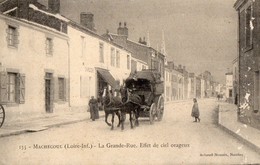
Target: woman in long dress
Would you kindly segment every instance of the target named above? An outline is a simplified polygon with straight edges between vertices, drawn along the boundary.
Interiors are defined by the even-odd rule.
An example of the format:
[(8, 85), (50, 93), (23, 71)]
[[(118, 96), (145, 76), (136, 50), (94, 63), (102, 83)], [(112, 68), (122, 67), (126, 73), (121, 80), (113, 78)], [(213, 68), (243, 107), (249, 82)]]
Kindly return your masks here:
[(197, 100), (195, 97), (193, 100), (194, 103), (192, 109), (191, 116), (195, 118), (195, 121), (193, 122), (198, 122), (196, 121), (200, 122), (200, 117), (199, 119), (200, 114), (198, 105)]

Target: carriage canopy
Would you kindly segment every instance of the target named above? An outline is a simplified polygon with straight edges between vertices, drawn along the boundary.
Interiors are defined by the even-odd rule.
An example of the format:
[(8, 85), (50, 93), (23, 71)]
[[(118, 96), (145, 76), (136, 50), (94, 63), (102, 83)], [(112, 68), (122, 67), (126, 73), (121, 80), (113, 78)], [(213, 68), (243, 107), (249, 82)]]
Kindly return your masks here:
[(130, 75), (126, 80), (125, 82), (126, 88), (133, 89), (139, 91), (150, 91), (155, 94), (162, 94), (164, 91), (164, 84), (162, 80), (161, 75), (158, 71), (148, 70), (142, 70)]

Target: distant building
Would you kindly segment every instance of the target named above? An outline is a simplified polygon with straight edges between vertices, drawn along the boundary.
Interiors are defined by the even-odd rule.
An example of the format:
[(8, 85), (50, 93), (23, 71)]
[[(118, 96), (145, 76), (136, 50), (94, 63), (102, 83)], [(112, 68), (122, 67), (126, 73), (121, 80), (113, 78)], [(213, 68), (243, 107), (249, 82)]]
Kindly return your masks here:
[(227, 101), (232, 102), (233, 102), (233, 74), (234, 73), (230, 72), (225, 74), (226, 78), (226, 85), (225, 83), (226, 89), (225, 96), (227, 100)]
[(182, 72), (183, 80), (182, 79), (183, 87), (183, 91), (182, 95), (183, 93), (183, 98), (181, 99), (188, 99), (188, 89), (189, 79), (189, 75), (188, 71), (187, 71), (185, 66), (179, 65), (177, 69), (181, 74)]
[(237, 0), (234, 5), (234, 7), (238, 13), (238, 68), (239, 72), (238, 76), (239, 88), (238, 86), (239, 104), (239, 115), (238, 117), (241, 122), (248, 124), (260, 129), (260, 75), (260, 46), (259, 48), (260, 40), (260, 28), (259, 24), (260, 20), (260, 1), (256, 0)]
[(203, 97), (208, 97), (206, 98), (214, 96), (213, 85), (213, 77), (209, 71), (206, 71), (201, 74), (200, 75), (202, 82), (203, 80), (202, 85), (203, 83), (204, 87), (202, 87), (204, 91), (202, 91), (203, 93), (202, 92)]
[(197, 97), (196, 94), (196, 77), (194, 73), (189, 73), (189, 83), (188, 94), (188, 98), (196, 98)]
[(201, 90), (202, 86), (202, 82), (200, 77), (198, 76), (195, 77), (196, 84), (195, 82), (196, 86), (196, 98), (202, 98), (202, 92), (201, 94), (202, 88)]
[(165, 90), (165, 99), (163, 100), (168, 101), (172, 101), (171, 98), (172, 93), (170, 92), (172, 92), (171, 88), (172, 90), (171, 81), (171, 70), (167, 67), (165, 67), (164, 85), (165, 87), (164, 92)]
[(145, 38), (140, 38), (138, 42), (133, 41), (128, 38), (128, 28), (126, 22), (122, 25), (121, 21), (117, 30), (117, 34), (110, 33), (108, 30), (107, 33), (102, 35), (105, 39), (109, 41), (117, 44), (121, 46), (128, 51), (132, 53), (132, 58), (137, 60), (136, 61), (132, 60), (131, 62), (132, 64), (132, 71), (134, 71), (133, 69), (138, 67), (137, 66), (139, 65), (139, 61), (141, 61), (145, 63), (148, 68), (146, 69), (152, 69), (156, 70), (160, 72), (163, 77), (164, 75), (165, 55), (160, 52), (160, 51), (153, 48), (147, 45), (147, 40), (146, 42)]

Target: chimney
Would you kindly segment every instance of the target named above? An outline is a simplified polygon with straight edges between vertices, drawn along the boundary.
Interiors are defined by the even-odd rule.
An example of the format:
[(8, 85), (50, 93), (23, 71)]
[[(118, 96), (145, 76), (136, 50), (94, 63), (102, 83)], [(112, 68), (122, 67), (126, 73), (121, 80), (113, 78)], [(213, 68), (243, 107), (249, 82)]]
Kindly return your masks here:
[(21, 18), (28, 20), (29, 20), (29, 1), (27, 0), (20, 0), (16, 1), (18, 2), (18, 17)]
[(128, 36), (128, 30), (126, 22), (124, 22), (124, 27), (121, 27), (121, 22), (119, 22), (119, 26), (117, 30), (118, 35), (123, 36), (129, 37)]
[(60, 0), (48, 0), (48, 6), (49, 10), (53, 13), (60, 13)]
[(80, 24), (89, 29), (92, 31), (96, 31), (94, 21), (94, 15), (92, 13), (88, 12), (87, 13), (85, 12), (81, 12), (80, 17)]
[(171, 69), (174, 69), (174, 62), (172, 62), (174, 61), (170, 62), (171, 66)]
[(142, 38), (140, 37), (139, 39), (139, 43), (142, 44)]
[(145, 37), (143, 37), (143, 44), (146, 45), (147, 45), (147, 43)]

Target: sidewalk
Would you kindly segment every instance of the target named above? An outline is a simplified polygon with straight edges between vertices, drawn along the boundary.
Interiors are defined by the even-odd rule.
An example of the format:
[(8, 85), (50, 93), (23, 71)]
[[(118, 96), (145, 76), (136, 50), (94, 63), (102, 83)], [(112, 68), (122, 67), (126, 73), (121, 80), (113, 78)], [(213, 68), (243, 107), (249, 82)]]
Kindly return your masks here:
[(220, 127), (224, 130), (231, 134), (231, 135), (235, 137), (246, 145), (250, 147), (260, 154), (260, 130), (254, 128), (242, 123), (237, 120), (237, 109), (236, 105), (223, 102), (220, 102), (219, 105), (219, 117), (218, 122)]
[[(81, 111), (69, 111), (61, 113), (57, 113), (47, 114), (37, 117), (29, 118), (22, 120), (18, 120), (10, 122), (6, 122), (0, 129), (0, 138), (9, 136), (22, 134), (24, 133), (41, 131), (54, 127), (62, 125), (70, 124), (85, 121), (89, 122), (91, 121), (90, 117), (90, 113), (84, 110)], [(99, 111), (99, 116), (102, 117), (104, 116), (104, 111)]]

